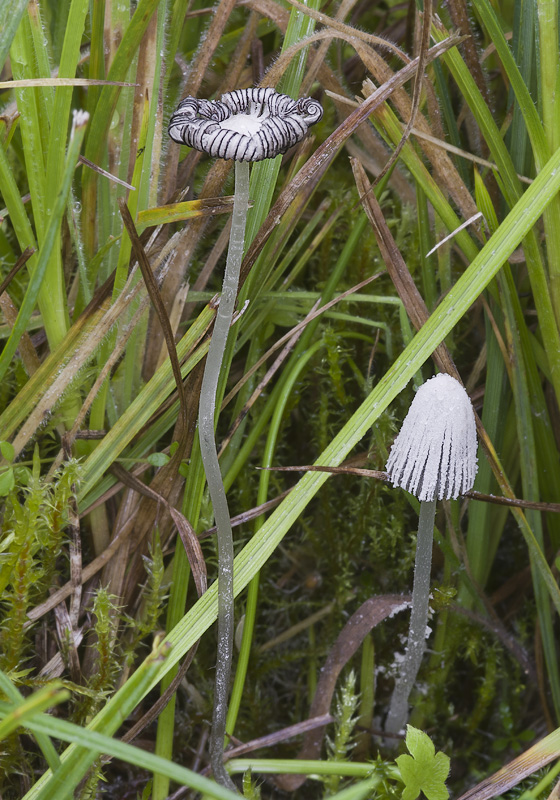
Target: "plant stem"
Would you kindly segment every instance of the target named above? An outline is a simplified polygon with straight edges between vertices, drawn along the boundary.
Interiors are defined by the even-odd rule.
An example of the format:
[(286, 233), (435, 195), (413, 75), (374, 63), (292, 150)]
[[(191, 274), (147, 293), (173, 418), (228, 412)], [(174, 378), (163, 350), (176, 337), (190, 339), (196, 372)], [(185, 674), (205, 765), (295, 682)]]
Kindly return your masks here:
[(211, 764), (214, 776), (219, 783), (229, 788), (236, 789), (223, 764), (223, 751), (233, 644), (234, 620), (233, 571), (233, 538), (228, 505), (218, 460), (214, 429), (216, 398), (222, 363), (236, 299), (243, 250), (249, 191), (249, 166), (247, 162), (235, 162), (235, 192), (231, 232), (223, 286), (201, 388), (199, 412), (199, 433), (201, 454), (213, 508), (217, 530), (218, 560), (218, 640), (212, 730), (210, 740)]
[(404, 728), (408, 718), (408, 699), (415, 682), (425, 649), (429, 599), (434, 521), (435, 517), (436, 500), (421, 502), (417, 540), (411, 614), (407, 647), (404, 660), (399, 670), (399, 676), (393, 692), (385, 730), (389, 733), (398, 733)]

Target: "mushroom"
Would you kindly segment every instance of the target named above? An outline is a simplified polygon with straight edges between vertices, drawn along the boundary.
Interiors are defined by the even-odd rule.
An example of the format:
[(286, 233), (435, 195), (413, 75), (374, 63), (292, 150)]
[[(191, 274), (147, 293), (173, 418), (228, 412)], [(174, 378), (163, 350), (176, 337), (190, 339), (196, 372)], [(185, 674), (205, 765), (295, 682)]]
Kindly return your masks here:
[(408, 717), (408, 699), (415, 682), (425, 648), (427, 628), (434, 518), (437, 499), (454, 499), (472, 489), (477, 471), (477, 442), (475, 416), (468, 394), (458, 380), (446, 374), (439, 374), (423, 384), (418, 390), (389, 455), (386, 470), (393, 486), (403, 488), (421, 500), (417, 540), (411, 614), (407, 646), (391, 700), (385, 728), (388, 733), (398, 733), (403, 729)]
[(235, 189), (231, 231), (222, 291), (204, 371), (199, 404), (199, 433), (201, 453), (217, 528), (218, 558), (218, 640), (212, 730), (210, 741), (211, 766), (216, 780), (229, 788), (236, 789), (223, 764), (223, 753), (233, 641), (234, 618), (233, 569), (233, 539), (228, 506), (217, 454), (214, 429), (217, 387), (237, 294), (243, 251), (249, 196), (249, 162), (262, 160), (282, 154), (305, 137), (310, 126), (320, 120), (323, 113), (321, 105), (312, 98), (293, 99), (270, 88), (252, 88), (225, 93), (219, 101), (200, 100), (189, 96), (181, 102), (169, 121), (168, 132), (172, 139), (213, 156), (235, 160)]

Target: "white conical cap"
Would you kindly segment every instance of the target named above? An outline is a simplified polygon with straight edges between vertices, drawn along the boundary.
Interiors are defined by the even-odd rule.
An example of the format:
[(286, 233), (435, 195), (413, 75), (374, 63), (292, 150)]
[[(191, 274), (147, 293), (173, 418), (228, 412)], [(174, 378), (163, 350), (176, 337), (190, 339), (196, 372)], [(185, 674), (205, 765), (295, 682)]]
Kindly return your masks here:
[(472, 489), (477, 471), (477, 443), (475, 418), (471, 402), (465, 390), (457, 380), (446, 374), (439, 374), (424, 383), (418, 390), (391, 450), (386, 469), (392, 484), (405, 489), (422, 501), (455, 498)]

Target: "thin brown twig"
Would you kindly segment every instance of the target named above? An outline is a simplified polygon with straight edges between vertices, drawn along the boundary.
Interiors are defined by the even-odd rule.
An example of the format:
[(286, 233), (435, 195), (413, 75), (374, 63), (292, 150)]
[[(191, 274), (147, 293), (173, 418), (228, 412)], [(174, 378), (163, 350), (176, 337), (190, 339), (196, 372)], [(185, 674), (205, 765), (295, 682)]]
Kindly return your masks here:
[(282, 729), (250, 741), (246, 743), (240, 744), (228, 750), (224, 754), (224, 759), (228, 760), (259, 749), (272, 746), (285, 741), (306, 732), (333, 722), (335, 718), (327, 713), (286, 727)]
[(181, 683), (194, 657), (198, 646), (198, 641), (187, 653), (171, 683), (153, 705), (141, 718), (138, 722), (121, 737), (121, 741), (128, 743), (137, 737), (151, 722), (155, 720), (168, 704)]
[(28, 246), (21, 254), (14, 265), (8, 273), (4, 280), (0, 284), (0, 296), (4, 293), (13, 279), (29, 259), (36, 251), (35, 247)]
[[(241, 513), (231, 518), (231, 526), (235, 527), (250, 521), (258, 517), (279, 505), (286, 496), (291, 492), (293, 487), (283, 492), (276, 497), (249, 510)], [(216, 532), (216, 527), (214, 526), (200, 533), (197, 537), (201, 540), (210, 536)]]
[[(297, 472), (315, 471), (336, 474), (344, 474), (377, 479), (386, 482), (390, 481), (387, 473), (383, 471), (351, 467), (343, 465), (336, 467), (309, 465), (301, 466), (282, 466), (256, 467), (256, 469), (274, 471)], [(512, 507), (529, 509), (555, 513), (560, 513), (560, 503), (530, 501), (521, 499), (482, 493), (471, 489), (463, 496), (474, 500)]]

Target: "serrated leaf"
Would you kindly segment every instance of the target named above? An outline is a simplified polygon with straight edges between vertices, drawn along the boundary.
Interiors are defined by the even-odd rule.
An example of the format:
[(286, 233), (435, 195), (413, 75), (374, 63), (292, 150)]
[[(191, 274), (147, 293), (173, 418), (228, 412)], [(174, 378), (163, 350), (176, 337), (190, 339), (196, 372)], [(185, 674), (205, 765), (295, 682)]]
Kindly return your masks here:
[(396, 758), (396, 762), (401, 774), (405, 787), (402, 794), (402, 800), (416, 800), (422, 791), (428, 800), (447, 800), (449, 793), (445, 785), (445, 781), (449, 773), (450, 759), (442, 752), (435, 753), (435, 747), (427, 734), (409, 725), (407, 725), (406, 745), (411, 755), (402, 755)]

